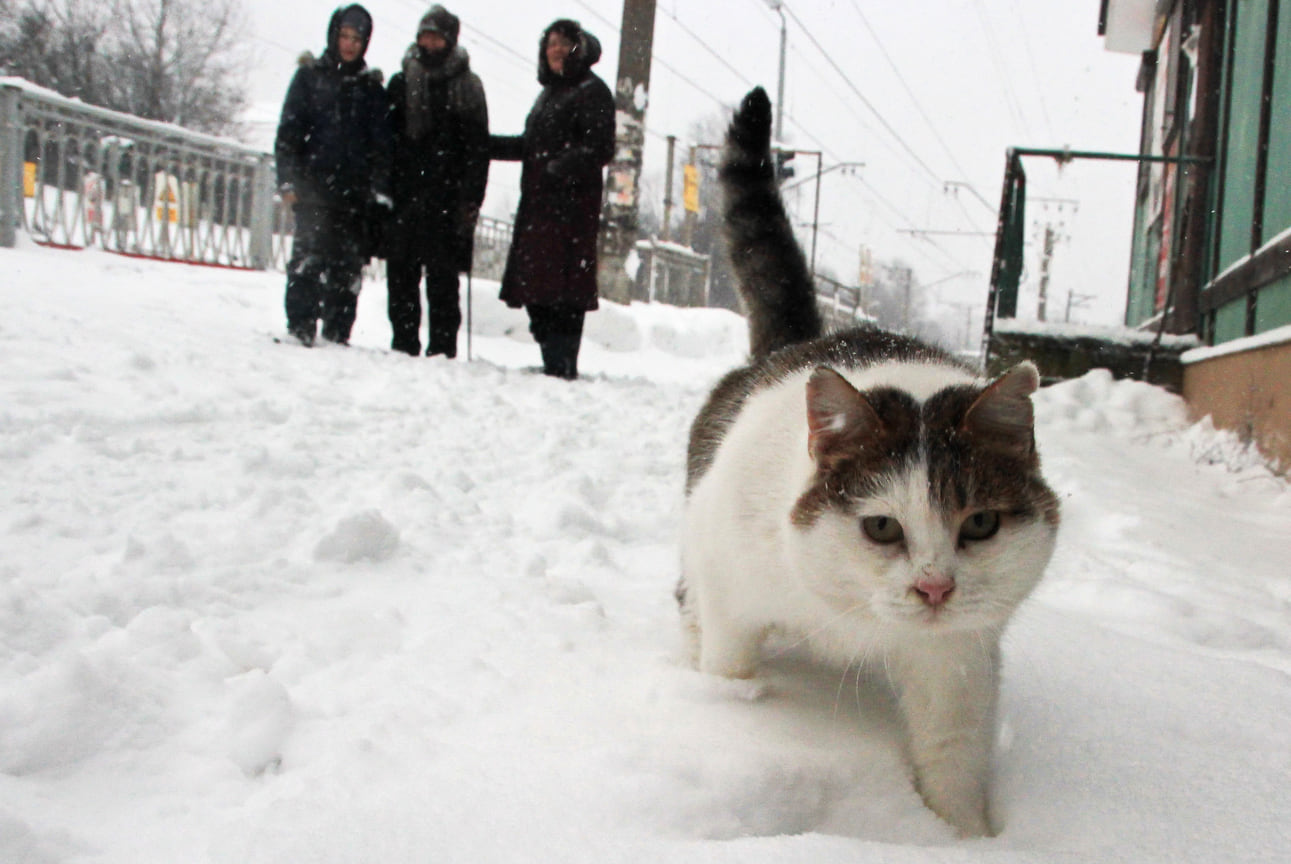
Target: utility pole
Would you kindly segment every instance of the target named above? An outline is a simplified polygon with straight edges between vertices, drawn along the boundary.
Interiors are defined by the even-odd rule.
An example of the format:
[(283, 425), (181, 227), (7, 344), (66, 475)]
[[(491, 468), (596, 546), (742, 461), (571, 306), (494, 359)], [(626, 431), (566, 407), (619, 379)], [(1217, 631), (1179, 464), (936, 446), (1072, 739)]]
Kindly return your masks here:
[(667, 164), (666, 171), (663, 222), (661, 233), (661, 240), (666, 243), (670, 241), (671, 235), (671, 218), (673, 205), (674, 171), (676, 135), (668, 135), (667, 140)]
[(638, 237), (640, 185), (645, 135), (645, 117), (648, 104), (656, 0), (624, 0), (621, 23), (618, 75), (615, 88), (616, 126), (616, 154), (609, 166), (602, 212), (598, 260), (598, 283), (601, 294), (611, 300), (625, 304), (632, 299), (633, 281), (626, 271), (626, 262)]
[(781, 25), (780, 29), (779, 50), (778, 82), (774, 126), (774, 140), (777, 145), (783, 141), (783, 116), (787, 36), (786, 21), (783, 9), (783, 0), (765, 0), (771, 10), (779, 14)]
[(1048, 286), (1050, 275), (1051, 261), (1055, 243), (1056, 235), (1052, 225), (1046, 225), (1040, 271), (1039, 293), (1038, 302), (1037, 319), (1042, 322), (1046, 320)]

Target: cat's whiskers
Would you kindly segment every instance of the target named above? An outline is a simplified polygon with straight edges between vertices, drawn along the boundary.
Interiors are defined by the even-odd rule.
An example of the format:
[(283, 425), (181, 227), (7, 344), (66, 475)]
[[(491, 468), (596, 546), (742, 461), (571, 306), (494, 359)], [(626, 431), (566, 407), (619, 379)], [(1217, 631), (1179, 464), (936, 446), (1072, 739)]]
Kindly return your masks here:
[(799, 647), (833, 626), (838, 622), (863, 608), (865, 604), (863, 601), (858, 601), (791, 643), (780, 648), (768, 656), (772, 659), (778, 658)]
[(841, 702), (841, 696), (844, 686), (847, 682), (849, 670), (855, 665), (856, 669), (856, 696), (858, 715), (861, 710), (860, 692), (861, 688), (861, 678), (865, 668), (868, 664), (872, 653), (880, 641), (879, 632), (880, 628), (876, 628), (876, 631), (871, 633), (869, 638), (848, 660), (843, 668), (836, 694), (834, 710), (834, 716), (837, 718)]

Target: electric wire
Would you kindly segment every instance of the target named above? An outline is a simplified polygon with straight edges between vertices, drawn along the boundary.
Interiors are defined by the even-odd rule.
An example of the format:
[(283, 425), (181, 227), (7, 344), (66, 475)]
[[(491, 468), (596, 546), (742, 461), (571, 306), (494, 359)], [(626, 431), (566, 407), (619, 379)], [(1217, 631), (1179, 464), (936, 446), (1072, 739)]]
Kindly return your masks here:
[(1019, 102), (1006, 69), (992, 25), (981, 0), (974, 0), (973, 6), (983, 30), (989, 55), (999, 78), (1006, 105), (1020, 133), (1026, 134), (1027, 125)]
[(795, 13), (789, 7), (782, 7), (788, 15), (849, 88), (874, 116), (888, 133), (928, 176), (940, 183), (941, 178), (918, 154), (914, 149), (862, 92)]

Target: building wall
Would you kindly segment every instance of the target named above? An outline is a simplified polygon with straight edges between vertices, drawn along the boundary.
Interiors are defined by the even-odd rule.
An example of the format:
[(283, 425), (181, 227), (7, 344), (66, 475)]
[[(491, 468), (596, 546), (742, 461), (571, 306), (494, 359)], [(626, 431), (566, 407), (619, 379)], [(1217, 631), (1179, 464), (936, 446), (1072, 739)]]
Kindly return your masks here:
[(1210, 227), (1212, 253), (1200, 299), (1204, 339), (1213, 345), (1266, 332), (1291, 323), (1291, 55), (1291, 0), (1226, 0), (1221, 119), (1215, 216)]
[(1203, 359), (1194, 359), (1188, 353), (1184, 355), (1183, 394), (1194, 419), (1210, 416), (1217, 427), (1233, 430), (1245, 439), (1255, 443), (1264, 454), (1280, 464), (1282, 471), (1291, 470), (1291, 328), (1282, 328), (1289, 331), (1286, 339), (1280, 342), (1237, 352), (1207, 357), (1205, 349), (1190, 353)]
[(1232, 73), (1225, 81), (1228, 98), (1224, 119), (1221, 218), (1219, 226), (1219, 253), (1216, 270), (1222, 271), (1252, 252), (1252, 226), (1255, 213), (1257, 160), (1259, 155), (1261, 107), (1264, 73), (1268, 0), (1234, 0), (1232, 8), (1236, 15), (1229, 21), (1231, 54), (1226, 66)]

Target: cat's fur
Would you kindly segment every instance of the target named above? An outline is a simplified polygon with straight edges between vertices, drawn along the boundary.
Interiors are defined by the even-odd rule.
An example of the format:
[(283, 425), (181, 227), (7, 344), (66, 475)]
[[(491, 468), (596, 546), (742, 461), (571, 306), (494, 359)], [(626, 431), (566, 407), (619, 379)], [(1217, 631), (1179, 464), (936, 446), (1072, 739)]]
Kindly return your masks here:
[(886, 672), (896, 693), (918, 789), (931, 809), (966, 836), (993, 834), (987, 799), (998, 687), (1000, 634), (1012, 613), (1037, 583), (1051, 555), (1059, 520), (1059, 502), (1041, 477), (1029, 395), (1039, 386), (1036, 368), (1027, 362), (987, 383), (944, 352), (904, 336), (864, 328), (825, 336), (803, 256), (795, 241), (776, 186), (770, 151), (770, 102), (760, 87), (746, 96), (730, 127), (722, 171), (726, 232), (750, 323), (752, 363), (725, 376), (691, 427), (682, 553), (683, 575), (677, 589), (684, 631), (700, 670), (739, 679), (754, 675), (763, 638), (773, 630), (807, 642), (822, 659), (841, 664), (873, 663)]

